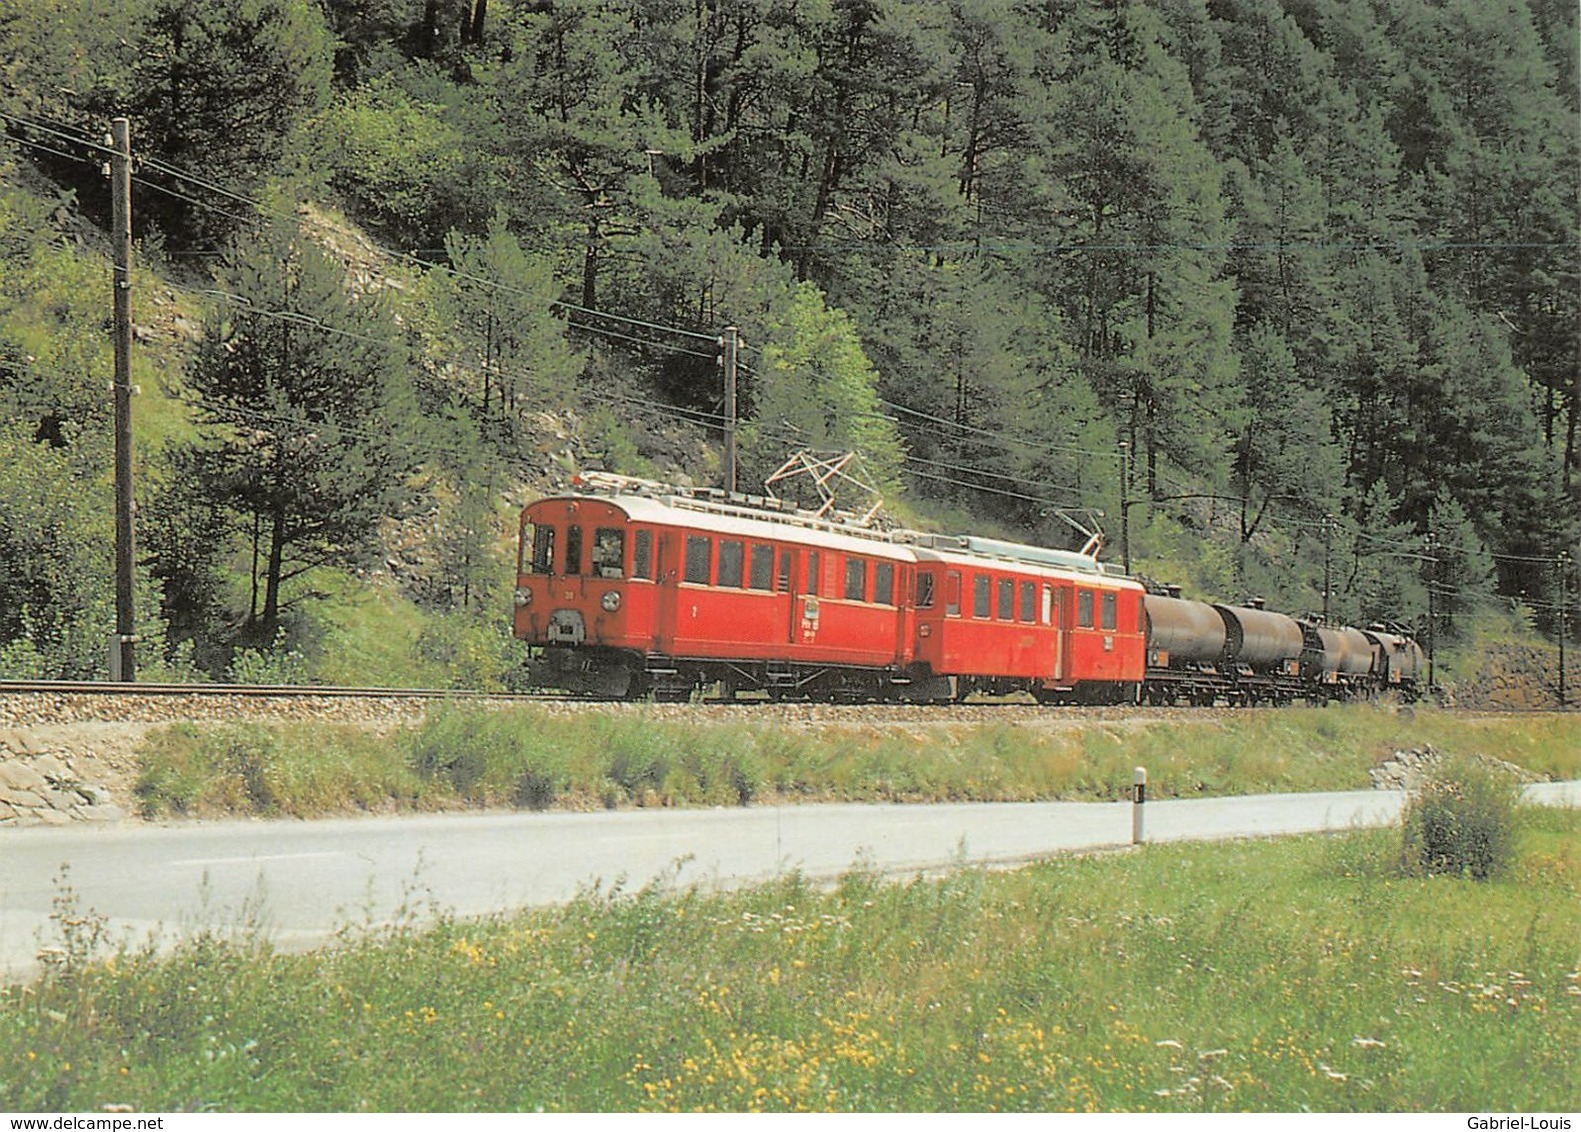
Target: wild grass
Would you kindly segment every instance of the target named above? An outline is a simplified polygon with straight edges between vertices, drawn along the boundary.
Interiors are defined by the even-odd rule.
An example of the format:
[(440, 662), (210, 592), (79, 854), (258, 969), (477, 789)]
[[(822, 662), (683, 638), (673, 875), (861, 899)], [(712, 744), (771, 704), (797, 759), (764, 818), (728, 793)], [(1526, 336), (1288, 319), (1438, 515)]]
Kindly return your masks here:
[(352, 727), (296, 724), (267, 727), (181, 723), (157, 730), (144, 741), (136, 790), (142, 812), (148, 817), (248, 815), (265, 816), (307, 816), (335, 812), (430, 808), (447, 803), (451, 795), (436, 788), (430, 779), (416, 772), (387, 736)]
[(307, 816), (352, 810), (482, 806), (536, 808), (752, 804), (759, 800), (932, 801), (1116, 800), (1127, 795), (1135, 765), (1149, 768), (1151, 797), (1162, 798), (1260, 792), (1298, 792), (1368, 788), (1370, 770), (1398, 749), (1430, 745), (1444, 753), (1482, 754), (1511, 762), (1541, 777), (1581, 778), (1581, 721), (1563, 716), (1475, 717), (1432, 710), (1398, 711), (1370, 706), (1252, 711), (1194, 721), (1045, 726), (991, 721), (975, 726), (786, 728), (776, 717), (728, 723), (682, 723), (639, 708), (566, 715), (535, 707), (496, 709), (446, 705), (433, 709), (422, 724), (381, 737), (346, 728), (287, 725), (176, 726), (154, 733), (142, 752), (141, 804), (150, 815), (247, 813)]
[(0, 992), (0, 1109), (95, 1111), (108, 1104), (163, 1111), (750, 1110), (1574, 1111), (1581, 1098), (1573, 1067), (1581, 1039), (1581, 815), (1544, 810), (1526, 823), (1514, 868), (1491, 882), (1401, 874), (1397, 831), (1199, 846), (1172, 845), (1047, 863), (1012, 873), (969, 871), (897, 885), (858, 871), (823, 889), (793, 876), (744, 893), (591, 893), (563, 908), (478, 922), (348, 933), (339, 945), (315, 955), (280, 955), (263, 943), (198, 938), (174, 954), (91, 957), (92, 921), (63, 901), (64, 955), (37, 983)]

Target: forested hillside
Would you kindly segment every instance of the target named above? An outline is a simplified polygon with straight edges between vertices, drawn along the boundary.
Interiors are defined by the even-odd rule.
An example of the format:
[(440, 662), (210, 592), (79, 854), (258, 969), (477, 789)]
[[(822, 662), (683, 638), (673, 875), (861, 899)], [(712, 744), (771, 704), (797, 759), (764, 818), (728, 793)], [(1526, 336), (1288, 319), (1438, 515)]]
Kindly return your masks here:
[(903, 519), (1069, 546), (1097, 521), (1135, 570), (1216, 599), (1258, 595), (1288, 611), (1321, 610), (1327, 572), (1335, 619), (1425, 624), (1431, 596), (1441, 640), (1496, 622), (1554, 636), (1581, 532), (1577, 406), (1581, 367), (1581, 132), (1574, 0), (36, 0), (0, 3), (0, 675), (102, 675), (113, 617), (106, 129), (126, 115), (133, 139), (140, 663), (161, 674), (508, 682), (511, 509), (579, 467), (717, 484), (722, 400), (717, 336), (733, 324), (742, 334), (743, 485), (758, 482), (793, 450), (854, 451)]

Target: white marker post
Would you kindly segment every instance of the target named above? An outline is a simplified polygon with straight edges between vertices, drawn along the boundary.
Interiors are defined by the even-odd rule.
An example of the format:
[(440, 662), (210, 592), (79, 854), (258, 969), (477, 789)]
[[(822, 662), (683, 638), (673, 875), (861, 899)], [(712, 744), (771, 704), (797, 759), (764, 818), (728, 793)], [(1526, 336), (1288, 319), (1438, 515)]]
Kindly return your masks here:
[(1144, 831), (1144, 806), (1146, 798), (1147, 770), (1143, 767), (1135, 767), (1133, 778), (1132, 845), (1139, 844), (1143, 841)]

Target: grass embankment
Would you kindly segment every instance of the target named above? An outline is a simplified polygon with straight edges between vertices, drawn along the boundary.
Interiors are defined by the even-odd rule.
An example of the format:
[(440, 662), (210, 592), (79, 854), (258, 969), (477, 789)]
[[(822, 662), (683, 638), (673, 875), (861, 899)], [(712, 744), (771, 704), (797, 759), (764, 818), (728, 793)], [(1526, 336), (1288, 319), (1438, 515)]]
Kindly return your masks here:
[(143, 953), (89, 960), (91, 924), (72, 914), (64, 952), (41, 982), (0, 993), (0, 1109), (89, 1112), (109, 1103), (149, 1110), (618, 1110), (661, 1109), (969, 1110), (984, 1109), (1574, 1111), (1581, 1103), (1574, 1053), (1581, 1045), (1581, 815), (1535, 811), (1525, 820), (1514, 870), (1495, 882), (1401, 874), (1399, 831), (1200, 846), (1153, 846), (1131, 853), (1064, 859), (1012, 873), (969, 872), (893, 885), (858, 873), (823, 891), (792, 879), (730, 896), (656, 892), (584, 898), (565, 908), (479, 923), (400, 928), (304, 957), (204, 938), (160, 959)]
[(140, 804), (149, 816), (246, 814), (311, 816), (365, 810), (435, 809), (461, 806), (582, 807), (748, 804), (756, 800), (934, 801), (1113, 800), (1127, 795), (1135, 765), (1148, 767), (1152, 797), (1368, 788), (1368, 772), (1396, 750), (1430, 745), (1446, 753), (1482, 754), (1505, 760), (1543, 777), (1581, 778), (1581, 717), (1473, 717), (1427, 709), (1404, 711), (1372, 706), (1252, 711), (1180, 722), (1124, 720), (1080, 725), (1080, 718), (1049, 713), (1052, 724), (1012, 722), (968, 726), (844, 727), (792, 731), (774, 718), (729, 724), (667, 722), (639, 709), (565, 716), (534, 708), (497, 709), (437, 708), (422, 725), (387, 735), (320, 725), (172, 726), (154, 734), (141, 752)]

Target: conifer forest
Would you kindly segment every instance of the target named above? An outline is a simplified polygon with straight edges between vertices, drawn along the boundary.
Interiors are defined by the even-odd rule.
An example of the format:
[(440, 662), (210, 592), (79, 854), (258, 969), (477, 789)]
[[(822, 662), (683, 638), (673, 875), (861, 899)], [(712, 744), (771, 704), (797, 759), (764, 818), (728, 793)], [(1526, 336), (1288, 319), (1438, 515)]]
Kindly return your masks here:
[(1575, 0), (0, 0), (0, 677), (103, 678), (115, 619), (109, 146), (113, 118), (130, 127), (138, 666), (148, 677), (512, 687), (522, 660), (508, 633), (517, 510), (590, 468), (700, 486), (722, 482), (721, 334), (740, 329), (740, 484), (752, 491), (793, 452), (851, 453), (897, 523), (1071, 547), (1101, 530), (1107, 558), (1194, 596), (1318, 612), (1354, 625), (1385, 619), (1456, 642), (1576, 638), (1581, 464), (1581, 97)]

